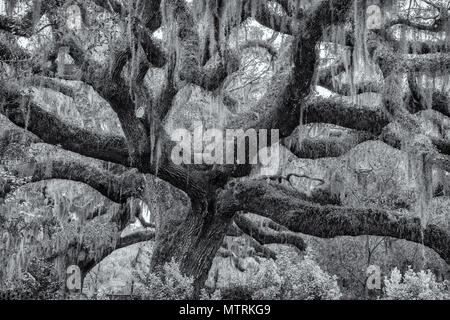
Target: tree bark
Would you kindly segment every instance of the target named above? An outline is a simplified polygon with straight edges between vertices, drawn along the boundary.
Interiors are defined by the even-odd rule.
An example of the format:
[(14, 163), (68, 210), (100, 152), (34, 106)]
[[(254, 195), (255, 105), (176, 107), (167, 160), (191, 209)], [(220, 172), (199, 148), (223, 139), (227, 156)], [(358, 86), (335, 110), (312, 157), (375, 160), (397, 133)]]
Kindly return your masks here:
[(191, 200), (192, 204), (192, 209), (183, 218), (175, 217), (165, 217), (165, 220), (158, 233), (151, 263), (151, 269), (155, 271), (159, 270), (164, 264), (169, 262), (173, 259), (180, 264), (180, 270), (186, 275), (193, 278), (194, 282), (194, 297), (198, 297), (203, 286), (206, 280), (214, 258), (223, 241), (224, 238), (231, 225), (232, 221), (233, 213), (224, 213), (218, 209), (215, 197), (210, 197), (209, 199)]

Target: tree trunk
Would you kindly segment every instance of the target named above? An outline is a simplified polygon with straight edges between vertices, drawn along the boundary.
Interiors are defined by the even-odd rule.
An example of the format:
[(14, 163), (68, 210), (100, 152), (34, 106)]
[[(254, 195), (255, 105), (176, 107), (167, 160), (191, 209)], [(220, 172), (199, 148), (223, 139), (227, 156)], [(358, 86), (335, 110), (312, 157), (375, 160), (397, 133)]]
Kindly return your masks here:
[(232, 215), (219, 213), (216, 204), (216, 199), (192, 200), (192, 210), (182, 219), (175, 221), (166, 216), (161, 226), (156, 239), (156, 243), (152, 258), (151, 265), (151, 270), (157, 270), (165, 264), (173, 259), (179, 263), (181, 272), (187, 276), (193, 277), (194, 281), (194, 298), (198, 297), (203, 286), (206, 280), (214, 258), (223, 241), (225, 235), (232, 221)]

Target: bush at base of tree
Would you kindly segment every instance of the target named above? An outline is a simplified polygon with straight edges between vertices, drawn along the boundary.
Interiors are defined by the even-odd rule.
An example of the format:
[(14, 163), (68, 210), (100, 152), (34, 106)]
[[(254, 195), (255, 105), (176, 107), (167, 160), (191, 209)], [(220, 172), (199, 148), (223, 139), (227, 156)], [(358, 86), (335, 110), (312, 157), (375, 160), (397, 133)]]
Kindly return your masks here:
[(445, 300), (450, 299), (449, 281), (439, 282), (436, 281), (436, 276), (429, 270), (425, 271), (415, 272), (410, 268), (402, 275), (400, 271), (396, 268), (394, 268), (389, 276), (384, 280), (385, 288), (384, 290), (385, 294), (384, 299), (393, 300)]
[(310, 252), (302, 258), (297, 255), (292, 255), (292, 252), (282, 252), (278, 254), (277, 261), (266, 260), (260, 264), (259, 268), (250, 275), (244, 283), (232, 283), (227, 287), (221, 289), (222, 298), (230, 300), (238, 299), (251, 300), (327, 300), (334, 300), (339, 299), (342, 295), (337, 280), (337, 276), (331, 276), (320, 268)]
[(181, 272), (178, 265), (174, 260), (169, 263), (165, 264), (162, 270), (158, 272), (152, 273), (135, 272), (135, 276), (139, 279), (142, 285), (134, 293), (143, 299), (152, 300), (178, 300), (191, 299), (193, 292), (193, 278), (184, 276)]

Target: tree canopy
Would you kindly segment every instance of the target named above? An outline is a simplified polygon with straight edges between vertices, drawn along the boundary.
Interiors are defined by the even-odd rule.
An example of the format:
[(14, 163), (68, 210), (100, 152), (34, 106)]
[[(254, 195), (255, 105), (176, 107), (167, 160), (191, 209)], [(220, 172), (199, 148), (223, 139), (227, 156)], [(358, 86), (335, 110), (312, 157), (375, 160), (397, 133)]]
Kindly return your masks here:
[[(2, 235), (9, 243), (0, 250), (16, 252), (23, 236), (13, 237), (15, 225), (8, 219), (15, 209), (8, 208), (8, 196), (40, 181), (53, 180), (72, 180), (88, 186), (98, 192), (77, 226), (63, 228), (61, 239), (53, 237), (41, 241), (43, 256), (49, 261), (59, 260), (63, 266), (77, 264), (85, 274), (114, 250), (151, 239), (156, 240), (150, 267), (155, 270), (174, 259), (179, 262), (181, 272), (194, 278), (195, 294), (199, 294), (216, 255), (224, 254), (222, 246), (226, 235), (247, 234), (255, 251), (268, 258), (276, 255), (265, 244), (286, 242), (304, 252), (307, 246), (302, 235), (326, 238), (369, 235), (403, 239), (429, 247), (450, 263), (450, 234), (448, 228), (428, 220), (429, 207), (434, 198), (447, 195), (450, 166), (450, 101), (448, 84), (450, 67), (449, 16), (450, 2), (441, 0), (146, 0), (127, 1), (115, 0), (6, 0), (0, 8), (0, 157), (3, 166), (0, 187)], [(410, 170), (415, 200), (406, 205), (395, 203), (381, 207), (364, 201), (357, 205), (348, 201), (344, 174), (351, 174), (361, 182), (376, 171), (359, 159), (351, 173), (335, 167), (318, 177), (314, 172), (289, 171), (285, 166), (273, 177), (260, 176), (257, 166), (246, 164), (228, 165), (174, 164), (170, 155), (175, 144), (169, 134), (180, 125), (181, 118), (191, 131), (193, 120), (202, 120), (205, 126), (226, 129), (279, 130), (282, 149), (289, 159), (336, 160), (351, 162), (352, 151), (370, 142), (375, 142), (390, 153), (404, 154)], [(209, 118), (197, 119), (191, 100), (196, 95), (209, 97)], [(77, 109), (55, 110), (52, 99), (75, 102)], [(140, 220), (141, 229), (124, 235), (123, 230)], [(143, 204), (157, 216), (151, 221), (145, 217)], [(109, 201), (103, 205), (94, 205), (100, 201)]]

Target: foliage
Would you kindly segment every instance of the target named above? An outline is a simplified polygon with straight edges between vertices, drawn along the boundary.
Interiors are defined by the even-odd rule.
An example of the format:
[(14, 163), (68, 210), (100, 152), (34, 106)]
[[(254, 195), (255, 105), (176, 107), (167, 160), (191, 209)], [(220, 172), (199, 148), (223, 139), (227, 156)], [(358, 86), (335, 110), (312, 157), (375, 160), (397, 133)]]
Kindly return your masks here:
[(222, 294), (220, 290), (216, 290), (210, 293), (205, 289), (202, 289), (201, 292), (200, 296), (200, 300), (221, 300), (223, 299)]
[(252, 273), (244, 284), (231, 283), (229, 287), (222, 290), (222, 296), (226, 299), (237, 299), (274, 300), (278, 299), (285, 300), (330, 300), (339, 299), (341, 295), (336, 276), (331, 276), (321, 269), (321, 268), (315, 261), (311, 253), (306, 254), (303, 259), (296, 255), (283, 251), (277, 255), (277, 261), (268, 260), (262, 261), (257, 271)]
[(234, 282), (229, 284), (226, 288), (221, 289), (221, 293), (223, 301), (224, 300), (251, 300), (252, 298), (253, 288), (246, 284), (238, 283), (234, 283)]
[(137, 289), (135, 293), (144, 299), (153, 300), (182, 300), (191, 298), (193, 293), (193, 278), (184, 276), (181, 272), (177, 263), (173, 259), (170, 263), (166, 263), (161, 271), (147, 273), (143, 272), (135, 272), (135, 275), (140, 281), (144, 285)]
[[(164, 121), (174, 127), (187, 127), (194, 122), (192, 120), (202, 120), (209, 128), (234, 122), (234, 118), (258, 120), (257, 123), (278, 124), (285, 135), (291, 131), (286, 129), (283, 119), (289, 118), (271, 119), (269, 123), (262, 117), (269, 113), (266, 109), (286, 100), (291, 104), (296, 98), (276, 94), (285, 92), (284, 85), (299, 77), (285, 77), (289, 81), (284, 83), (284, 75), (279, 70), (290, 72), (294, 60), (290, 54), (304, 47), (304, 53), (299, 56), (306, 59), (305, 62), (317, 62), (317, 74), (321, 74), (320, 65), (329, 67), (332, 62), (332, 86), (328, 87), (359, 108), (341, 108), (334, 116), (332, 98), (330, 102), (323, 102), (316, 113), (327, 113), (333, 117), (324, 116), (322, 120), (362, 130), (350, 143), (340, 135), (330, 136), (319, 144), (321, 138), (309, 136), (314, 141), (308, 149), (311, 155), (294, 159), (297, 164), (303, 158), (308, 170), (315, 170), (314, 176), (324, 176), (324, 171), (342, 171), (345, 181), (329, 178), (332, 196), (338, 196), (335, 202), (350, 207), (379, 207), (385, 209), (413, 210), (417, 201), (424, 200), (424, 192), (416, 192), (416, 186), (422, 191), (432, 190), (431, 176), (426, 176), (424, 170), (417, 181), (402, 176), (404, 162), (398, 154), (401, 151), (384, 150), (377, 145), (396, 144), (395, 149), (404, 144), (390, 141), (390, 129), (385, 126), (387, 113), (379, 116), (379, 109), (383, 101), (389, 101), (388, 90), (386, 90), (386, 98), (382, 92), (370, 92), (370, 95), (355, 95), (358, 93), (355, 84), (372, 78), (372, 82), (383, 82), (382, 68), (374, 70), (375, 64), (368, 61), (370, 45), (366, 45), (365, 10), (358, 10), (359, 3), (355, 2), (352, 20), (353, 28), (348, 28), (347, 24), (331, 28), (330, 34), (325, 31), (320, 43), (312, 46), (311, 56), (306, 46), (291, 45), (292, 39), (303, 35), (303, 30), (298, 34), (292, 29), (289, 36), (275, 30), (276, 21), (270, 13), (277, 13), (281, 18), (283, 11), (294, 11), (289, 14), (294, 20), (299, 5), (302, 8), (302, 18), (306, 9), (317, 4), (314, 1), (297, 1), (296, 9), (292, 8), (293, 1), (282, 1), (287, 8), (282, 9), (283, 3), (270, 2), (270, 10), (260, 11), (260, 3), (265, 6), (265, 1), (233, 1), (222, 8), (203, 8), (203, 1), (187, 1), (191, 7), (202, 4), (202, 8), (196, 8), (193, 24), (198, 27), (199, 39), (189, 39), (190, 29), (194, 27), (188, 19), (176, 19), (172, 11), (162, 5), (161, 14), (146, 17), (148, 10), (140, 10), (141, 3), (152, 3), (151, 1), (130, 1), (125, 5), (122, 0), (117, 2), (123, 4), (122, 13), (115, 12), (111, 1), (77, 1), (84, 11), (79, 18), (81, 25), (72, 34), (66, 29), (67, 8), (56, 5), (65, 1), (43, 1), (42, 4), (52, 8), (49, 12), (41, 15), (41, 1), (5, 0), (8, 16), (3, 20), (19, 21), (28, 16), (24, 11), (32, 5), (32, 32), (19, 40), (4, 31), (4, 49), (26, 49), (27, 54), (22, 57), (22, 50), (13, 54), (13, 59), (2, 58), (2, 68), (5, 72), (1, 77), (2, 108), (8, 112), (3, 113), (15, 116), (15, 122), (24, 122), (24, 128), (34, 131), (29, 119), (46, 120), (40, 116), (34, 117), (29, 108), (23, 108), (35, 105), (54, 115), (72, 126), (98, 133), (124, 137), (123, 126), (132, 158), (135, 150), (147, 144), (145, 139), (136, 145), (130, 138), (139, 136), (126, 131), (135, 132), (142, 124), (147, 127), (143, 138), (149, 138), (148, 141), (159, 141), (150, 123), (141, 119), (134, 119), (140, 125), (133, 128), (128, 116), (123, 119), (112, 102), (124, 99), (124, 104), (141, 111), (142, 105), (149, 106), (148, 115), (164, 110)], [(14, 278), (17, 272), (17, 283), (9, 283), (7, 287), (12, 290), (44, 290), (55, 281), (51, 280), (51, 274), (43, 271), (46, 267), (38, 266), (36, 274), (27, 269), (31, 256), (44, 253), (47, 258), (59, 255), (58, 259), (68, 261), (73, 248), (83, 248), (88, 254), (86, 258), (102, 257), (114, 249), (121, 230), (108, 220), (106, 204), (90, 197), (92, 191), (79, 189), (75, 194), (89, 194), (90, 204), (70, 194), (68, 198), (64, 192), (48, 203), (47, 198), (40, 203), (28, 201), (31, 188), (22, 188), (31, 181), (17, 176), (25, 172), (16, 172), (16, 169), (2, 172), (0, 167), (0, 281), (3, 273)], [(403, 270), (411, 263), (414, 266), (427, 259), (424, 252), (421, 258), (416, 253), (420, 245), (413, 245), (388, 238), (365, 237), (323, 240), (328, 251), (323, 254), (325, 262), (319, 261), (328, 268), (324, 272), (314, 258), (309, 254), (301, 260), (298, 256), (292, 257), (282, 253), (277, 261), (264, 261), (256, 270), (251, 271), (247, 282), (233, 282), (227, 288), (212, 292), (203, 291), (201, 297), (208, 300), (222, 297), (227, 299), (332, 299), (341, 297), (335, 277), (327, 273), (338, 274), (343, 281), (350, 277), (358, 278), (358, 289), (365, 290), (366, 265), (377, 263), (383, 270), (391, 270), (393, 263)], [(192, 294), (192, 280), (180, 274), (177, 264), (168, 264), (157, 273), (145, 273), (141, 278), (144, 279), (145, 289), (143, 295), (150, 299), (181, 299)], [(446, 284), (437, 283), (434, 275), (428, 271), (416, 274), (408, 269), (404, 276), (398, 270), (388, 280), (386, 294), (390, 297), (442, 297)], [(426, 22), (425, 29), (439, 28), (448, 22), (447, 7), (439, 8), (443, 1), (435, 0), (431, 2), (423, 0), (407, 6), (405, 0), (394, 1), (392, 5), (386, 5), (386, 16), (398, 16), (399, 20), (413, 22), (413, 25)], [(200, 71), (214, 68), (215, 56), (223, 58), (222, 67), (224, 67), (228, 49), (233, 49), (235, 41), (241, 62), (239, 67), (236, 61), (226, 63), (227, 74), (223, 77), (226, 80), (208, 93), (180, 71), (190, 71), (190, 58), (195, 63), (197, 52), (203, 61), (205, 54), (210, 60), (201, 62)], [(159, 50), (148, 51), (137, 44), (141, 37), (133, 34), (142, 28), (154, 39), (157, 49), (161, 41), (161, 57), (167, 51), (166, 68), (156, 66), (149, 60), (151, 67), (146, 77), (146, 86), (140, 87), (133, 77), (140, 66), (140, 56), (146, 53), (148, 59)], [(20, 160), (43, 158), (43, 145), (35, 145), (35, 155), (23, 140), (12, 139), (9, 131), (3, 130), (5, 126), (0, 122), (0, 160)], [(422, 107), (432, 107), (433, 93), (429, 89), (435, 89), (442, 82), (442, 91), (448, 90), (448, 82), (440, 78), (441, 74), (428, 69), (427, 79), (414, 75), (414, 82), (433, 82), (432, 86), (420, 83), (422, 93), (395, 92), (407, 104), (410, 99), (416, 104), (424, 103), (418, 100), (428, 100)], [(164, 206), (177, 213), (174, 215), (186, 218), (177, 212), (189, 210), (189, 200), (184, 195), (186, 206), (175, 205), (174, 197), (166, 197), (174, 192), (157, 192), (151, 201), (164, 202)], [(124, 48), (129, 56), (123, 69), (121, 82), (109, 83), (109, 71), (115, 70), (116, 53), (121, 53)], [(80, 79), (84, 81), (62, 81), (55, 78), (56, 88), (44, 88), (49, 84), (29, 84), (27, 77), (46, 76), (49, 81), (53, 77), (67, 76), (68, 79)], [(426, 122), (419, 124), (431, 132), (423, 133), (438, 141), (448, 139), (446, 125), (435, 125), (441, 128), (435, 129)], [(58, 146), (70, 150), (70, 143), (60, 140), (58, 133), (49, 139), (53, 132), (34, 132), (48, 143), (64, 142)], [(161, 210), (165, 214), (157, 222), (162, 231), (176, 229), (183, 224), (178, 225), (167, 219), (169, 211)], [(260, 46), (244, 49), (238, 48), (250, 39), (265, 42), (276, 50), (274, 54)], [(320, 82), (320, 77), (310, 83), (307, 80), (308, 90), (303, 91), (300, 86), (298, 97), (303, 97), (309, 90), (320, 94), (318, 87), (325, 84)], [(57, 70), (85, 60), (75, 74), (63, 75)], [(64, 49), (58, 53), (54, 49), (70, 44), (70, 40), (77, 42), (80, 50), (72, 48), (72, 59)], [(427, 201), (423, 201), (420, 218), (434, 218)], [(443, 212), (437, 215), (440, 221), (448, 224), (448, 204), (434, 211)], [(77, 177), (77, 170), (67, 170), (67, 178), (82, 181), (83, 177)], [(375, 124), (365, 123), (364, 112), (373, 112)], [(336, 158), (311, 162), (309, 158), (317, 158), (321, 150), (328, 157)], [(21, 193), (27, 193), (27, 199), (17, 199), (19, 203), (13, 206), (10, 200)], [(347, 45), (347, 29), (353, 30), (353, 48)], [(19, 112), (10, 113), (8, 108), (27, 111), (23, 121), (19, 120)], [(296, 29), (310, 25), (286, 22), (286, 27)], [(400, 35), (407, 45), (411, 34), (404, 38), (404, 33), (393, 30), (396, 39)], [(14, 26), (13, 31), (26, 31), (27, 22)], [(86, 217), (105, 215), (85, 226)], [(436, 189), (436, 195), (446, 195), (445, 184)], [(196, 79), (204, 76), (195, 67), (191, 78)], [(348, 167), (345, 172), (330, 162), (340, 162)], [(104, 69), (97, 74), (86, 74), (79, 78), (87, 70)], [(303, 145), (302, 135), (290, 134)], [(351, 86), (347, 93), (342, 93), (339, 87)], [(360, 143), (378, 136), (383, 140)], [(86, 59), (74, 57), (81, 50)], [(399, 237), (411, 235), (409, 232), (398, 232)], [(263, 15), (270, 23), (265, 23), (257, 16)], [(99, 182), (91, 176), (84, 182)], [(370, 131), (370, 135), (361, 137), (362, 131)], [(114, 183), (100, 189), (114, 189)], [(251, 10), (246, 21), (241, 21), (247, 14), (244, 11)], [(312, 122), (314, 117), (305, 116), (306, 122)], [(430, 35), (432, 42), (442, 36)], [(342, 63), (346, 72), (336, 70)], [(107, 290), (100, 290), (100, 296), (106, 296)], [(20, 103), (15, 103), (15, 97), (22, 97)], [(181, 36), (186, 39), (188, 46), (184, 46)], [(416, 169), (426, 167), (417, 162)], [(147, 198), (154, 190), (146, 190)], [(348, 153), (346, 157), (338, 157), (338, 154)], [(352, 285), (353, 295), (359, 294)], [(139, 165), (140, 161), (125, 161)], [(393, 223), (404, 221), (402, 216)], [(428, 268), (429, 261), (425, 261), (424, 269)], [(303, 117), (300, 119), (300, 128), (303, 127)], [(55, 148), (48, 156), (62, 148)], [(362, 157), (354, 157), (357, 150)], [(123, 175), (118, 184), (122, 188)], [(367, 226), (367, 221), (361, 221), (362, 226)], [(417, 121), (423, 121), (417, 112)], [(410, 58), (417, 53), (415, 47)], [(84, 147), (77, 144), (76, 151)], [(160, 164), (159, 154), (155, 162)], [(54, 170), (48, 165), (48, 173)], [(213, 77), (216, 82), (221, 76)], [(34, 98), (28, 101), (28, 94)], [(324, 190), (323, 197), (329, 196)], [(313, 51), (317, 48), (317, 58)], [(307, 78), (307, 73), (299, 72)], [(341, 151), (341, 141), (345, 146)], [(341, 225), (332, 226), (335, 230)], [(432, 19), (436, 25), (430, 25)], [(127, 192), (121, 193), (121, 199)], [(357, 224), (353, 230), (358, 231)], [(437, 14), (439, 19), (432, 17)], [(183, 22), (189, 22), (185, 27)], [(387, 228), (396, 229), (390, 225)]]
[(410, 268), (403, 274), (395, 267), (391, 272), (390, 276), (384, 280), (385, 288), (385, 299), (394, 300), (443, 300), (450, 299), (449, 285), (447, 281), (441, 282), (437, 282), (436, 277), (430, 270), (415, 272)]
[(284, 281), (282, 288), (282, 295), (283, 299), (289, 299), (322, 300), (337, 300), (342, 296), (338, 285), (336, 276), (331, 276), (321, 269), (314, 259), (312, 253), (308, 253), (301, 261), (285, 254), (281, 254), (278, 262), (280, 271)]
[(27, 270), (21, 273), (20, 277), (14, 279), (10, 281), (6, 281), (1, 287), (0, 292), (0, 298), (9, 300), (20, 299), (20, 300), (27, 299), (42, 299), (49, 300), (62, 298), (64, 293), (62, 289), (64, 284), (59, 279), (59, 277), (55, 274), (51, 264), (39, 258), (34, 258), (27, 267)]

